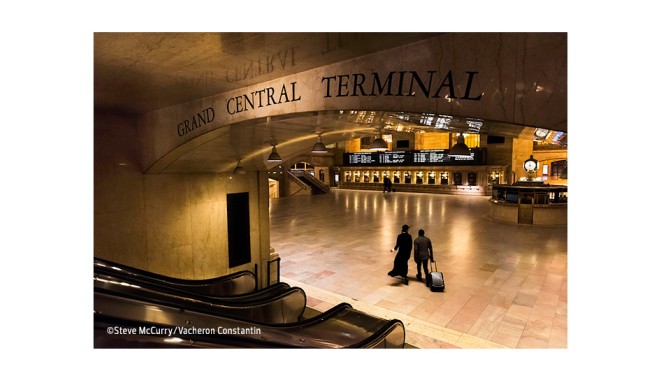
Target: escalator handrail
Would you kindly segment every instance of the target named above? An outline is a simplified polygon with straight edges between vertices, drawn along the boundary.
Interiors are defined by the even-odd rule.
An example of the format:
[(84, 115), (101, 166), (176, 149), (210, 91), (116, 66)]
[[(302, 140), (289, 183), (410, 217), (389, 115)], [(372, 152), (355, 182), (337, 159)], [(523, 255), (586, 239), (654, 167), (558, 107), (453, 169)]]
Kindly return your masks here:
[(349, 348), (361, 348), (361, 349), (374, 347), (379, 344), (382, 340), (387, 338), (391, 332), (400, 327), (401, 327), (403, 334), (403, 339), (405, 342), (405, 327), (402, 321), (396, 319), (392, 319), (387, 322), (387, 324), (380, 328), (377, 332), (366, 338), (366, 339), (348, 347)]
[(218, 277), (203, 279), (188, 279), (172, 277), (151, 272), (104, 259), (98, 257), (94, 257), (94, 264), (99, 263), (110, 268), (120, 269), (124, 271), (137, 273), (141, 275), (150, 276), (154, 279), (158, 279), (165, 282), (183, 285), (207, 285), (227, 282), (246, 275), (253, 277), (255, 277), (253, 272), (248, 270), (241, 271)]
[[(161, 305), (179, 309), (182, 311), (193, 311), (212, 316), (219, 316), (236, 320), (249, 322), (257, 326), (271, 327), (276, 326), (279, 328), (307, 326), (311, 324), (322, 322), (346, 309), (353, 308), (350, 304), (343, 302), (323, 312), (312, 317), (297, 321), (288, 323), (272, 323), (243, 318), (232, 315), (223, 314), (219, 314), (211, 310), (210, 306), (203, 307), (199, 306), (196, 308), (185, 306), (180, 306), (183, 304), (171, 302), (159, 296), (159, 298), (154, 298), (144, 295), (139, 295), (133, 292), (109, 290), (104, 288), (95, 287), (94, 291), (99, 293), (143, 302), (156, 305)], [(293, 290), (303, 290), (294, 286)]]
[(244, 303), (257, 301), (271, 298), (278, 293), (284, 292), (291, 287), (285, 283), (281, 283), (270, 286), (266, 288), (246, 293), (223, 296), (204, 294), (174, 285), (168, 283), (159, 279), (156, 279), (149, 275), (142, 275), (140, 271), (121, 270), (117, 270), (103, 266), (94, 265), (94, 275), (98, 274), (113, 277), (136, 285), (148, 287), (155, 290), (159, 290), (174, 293), (196, 299), (222, 302), (223, 304), (227, 303)]

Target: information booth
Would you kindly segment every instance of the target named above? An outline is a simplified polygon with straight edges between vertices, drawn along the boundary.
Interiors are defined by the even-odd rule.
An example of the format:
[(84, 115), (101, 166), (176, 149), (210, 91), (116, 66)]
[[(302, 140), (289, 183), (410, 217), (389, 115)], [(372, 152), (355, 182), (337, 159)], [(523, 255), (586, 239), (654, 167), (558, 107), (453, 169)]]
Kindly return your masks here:
[(534, 225), (567, 225), (567, 193), (568, 187), (563, 185), (551, 185), (540, 182), (517, 182), (512, 185), (494, 185), (492, 189), (491, 204), (491, 219), (503, 222)]

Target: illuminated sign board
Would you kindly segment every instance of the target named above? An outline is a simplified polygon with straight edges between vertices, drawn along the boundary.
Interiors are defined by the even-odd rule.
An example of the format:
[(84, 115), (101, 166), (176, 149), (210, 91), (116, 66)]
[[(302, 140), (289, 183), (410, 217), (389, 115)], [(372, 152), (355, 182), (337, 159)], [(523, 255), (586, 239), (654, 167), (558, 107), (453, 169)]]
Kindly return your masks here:
[(413, 156), (412, 163), (418, 165), (431, 164), (435, 164), (451, 162), (451, 158), (449, 158), (448, 154), (448, 150), (424, 150), (420, 151), (414, 151)]
[(408, 166), (412, 165), (427, 166), (439, 165), (478, 164), (485, 164), (486, 159), (485, 154), (486, 148), (474, 148), (469, 150), (471, 151), (471, 156), (452, 157), (448, 156), (449, 150), (445, 149), (441, 150), (420, 150), (398, 151), (372, 152), (344, 153), (344, 166), (350, 166), (369, 165), (378, 166), (399, 165)]
[(349, 165), (362, 165), (366, 164), (375, 165), (378, 159), (378, 153), (370, 152), (363, 152), (359, 153), (344, 153), (344, 164)]
[(379, 153), (379, 164), (409, 164), (409, 151), (397, 151), (395, 152), (385, 152)]

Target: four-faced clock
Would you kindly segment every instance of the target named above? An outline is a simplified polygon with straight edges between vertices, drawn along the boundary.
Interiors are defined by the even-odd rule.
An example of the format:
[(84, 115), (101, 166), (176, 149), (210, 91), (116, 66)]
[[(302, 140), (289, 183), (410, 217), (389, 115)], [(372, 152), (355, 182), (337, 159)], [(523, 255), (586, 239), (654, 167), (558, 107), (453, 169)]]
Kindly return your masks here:
[(538, 168), (538, 161), (537, 161), (532, 157), (534, 156), (530, 156), (530, 158), (525, 161), (523, 165), (524, 169), (529, 172), (532, 172), (537, 170)]

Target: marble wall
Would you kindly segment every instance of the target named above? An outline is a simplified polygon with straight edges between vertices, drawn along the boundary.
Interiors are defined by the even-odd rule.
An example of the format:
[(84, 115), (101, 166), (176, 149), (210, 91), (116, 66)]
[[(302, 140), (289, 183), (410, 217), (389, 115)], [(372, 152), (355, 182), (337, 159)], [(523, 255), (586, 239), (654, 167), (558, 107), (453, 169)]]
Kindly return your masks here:
[[(261, 270), (269, 257), (268, 192), (268, 181), (265, 173), (249, 172), (244, 175), (220, 174), (177, 174), (143, 175), (140, 169), (140, 144), (136, 118), (129, 116), (98, 115), (95, 119), (94, 158), (94, 256), (158, 273), (180, 278), (201, 279), (224, 275), (241, 270), (254, 270), (254, 264), (259, 264)], [(250, 192), (250, 233), (252, 262), (230, 269), (228, 263), (226, 194), (237, 192)]]
[(512, 178), (512, 182), (515, 182), (519, 180), (523, 177), (527, 177), (527, 172), (523, 166), (524, 161), (528, 159), (533, 153), (533, 141), (530, 140), (513, 138), (513, 143), (511, 155), (511, 164), (514, 175), (515, 173), (515, 178)]
[(415, 136), (414, 149), (419, 150), (450, 149), (450, 137), (449, 133), (416, 133)]

